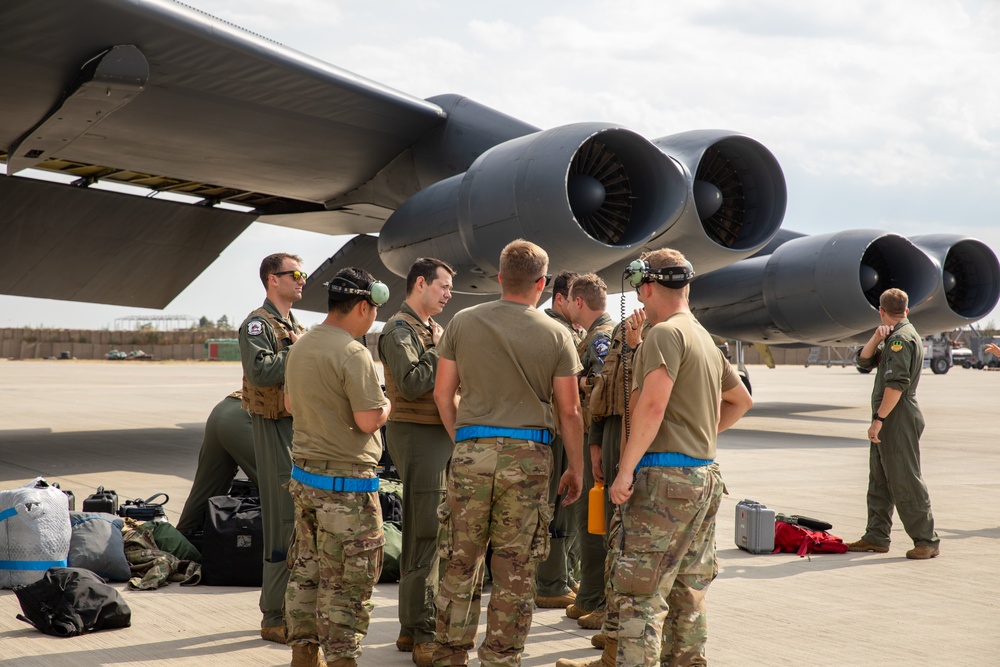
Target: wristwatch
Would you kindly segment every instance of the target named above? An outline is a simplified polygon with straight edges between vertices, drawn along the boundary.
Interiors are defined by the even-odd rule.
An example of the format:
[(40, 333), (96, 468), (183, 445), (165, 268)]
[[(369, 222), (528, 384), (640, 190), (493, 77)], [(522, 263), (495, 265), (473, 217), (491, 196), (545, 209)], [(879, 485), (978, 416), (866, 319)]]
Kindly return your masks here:
[(872, 416), (872, 420), (875, 421), (884, 422), (884, 418), (880, 416), (876, 411)]

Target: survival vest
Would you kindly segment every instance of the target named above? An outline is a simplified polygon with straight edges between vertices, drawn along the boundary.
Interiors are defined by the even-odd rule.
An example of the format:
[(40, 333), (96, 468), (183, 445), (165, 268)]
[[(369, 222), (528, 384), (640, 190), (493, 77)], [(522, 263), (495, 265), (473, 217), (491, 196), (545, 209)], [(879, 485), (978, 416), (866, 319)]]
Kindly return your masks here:
[[(581, 393), (581, 404), (585, 428), (589, 428), (592, 415), (590, 402), (595, 379), (603, 369), (603, 363), (599, 364), (595, 362), (588, 368), (584, 368), (585, 379)], [(603, 344), (608, 346), (608, 351), (603, 358), (605, 361), (610, 350), (611, 334), (614, 327), (613, 323), (610, 320), (596, 327), (587, 334), (578, 347), (578, 354), (581, 360), (587, 358), (587, 352), (600, 338), (608, 341)], [(600, 358), (599, 354), (595, 351), (591, 356)]]
[[(388, 419), (395, 422), (402, 422), (426, 424), (443, 424), (434, 399), (432, 389), (412, 400), (408, 400), (402, 396), (388, 364), (383, 363), (386, 394), (391, 404), (390, 413)], [(432, 335), (429, 328), (412, 315), (404, 311), (400, 311), (390, 319), (408, 326), (416, 335), (422, 346), (421, 353), (434, 345)], [(384, 344), (393, 344), (390, 340)]]
[[(251, 413), (260, 415), (268, 419), (279, 419), (292, 416), (284, 407), (284, 399), (283, 382), (267, 387), (259, 387), (250, 383), (244, 374), (242, 386), (242, 407)], [(271, 327), (277, 342), (276, 354), (286, 347), (285, 341), (290, 339), (290, 329), (265, 308), (261, 307), (250, 313), (248, 317), (256, 316), (266, 321)], [(296, 326), (296, 333), (301, 334), (304, 329), (300, 326)]]
[(625, 332), (619, 323), (610, 342), (610, 347), (602, 368), (600, 374), (594, 376), (589, 399), (589, 408), (593, 418), (604, 418), (614, 415), (620, 416), (624, 415), (624, 373), (622, 353), (625, 342)]

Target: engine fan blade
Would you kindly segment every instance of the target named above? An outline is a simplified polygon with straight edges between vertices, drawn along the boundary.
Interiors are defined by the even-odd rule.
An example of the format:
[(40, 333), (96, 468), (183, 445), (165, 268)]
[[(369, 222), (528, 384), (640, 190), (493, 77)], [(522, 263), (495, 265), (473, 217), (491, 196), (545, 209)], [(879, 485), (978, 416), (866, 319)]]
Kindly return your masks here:
[(594, 238), (609, 245), (615, 245), (621, 241), (631, 216), (632, 204), (632, 194), (627, 173), (621, 161), (610, 148), (600, 141), (591, 138), (575, 155), (569, 170), (568, 185), (571, 209), (581, 227)]

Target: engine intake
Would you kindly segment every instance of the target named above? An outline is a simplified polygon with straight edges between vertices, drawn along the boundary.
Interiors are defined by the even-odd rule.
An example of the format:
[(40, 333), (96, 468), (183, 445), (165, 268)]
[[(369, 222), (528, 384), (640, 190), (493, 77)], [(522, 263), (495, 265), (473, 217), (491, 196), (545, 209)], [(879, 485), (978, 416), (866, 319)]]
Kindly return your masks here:
[(977, 321), (991, 312), (1000, 298), (1000, 263), (991, 249), (979, 240), (945, 233), (912, 237), (913, 243), (926, 252), (939, 266), (939, 279), (932, 294), (921, 303), (915, 303), (911, 297), (909, 318), (920, 333), (927, 335), (956, 328)]
[(465, 173), (437, 183), (412, 196), (387, 220), (379, 236), (379, 253), (389, 270), (404, 276), (414, 259), (430, 255), (448, 262), (456, 269), (455, 290), (475, 293), (498, 292), (499, 253), (505, 245), (516, 238), (526, 238), (546, 248), (552, 268), (588, 271), (635, 254), (634, 249), (674, 224), (684, 209), (689, 190), (682, 167), (641, 136), (615, 125), (582, 122), (513, 139), (484, 152)]
[(714, 334), (751, 342), (827, 344), (865, 341), (878, 323), (878, 296), (889, 287), (899, 287), (908, 293), (911, 304), (923, 302), (932, 294), (939, 279), (939, 272), (933, 260), (912, 242), (899, 235), (871, 230), (853, 230), (830, 234), (794, 238), (777, 247), (772, 254), (751, 258), (696, 279), (692, 285), (691, 298), (692, 309), (703, 325)]
[(704, 274), (753, 254), (765, 246), (780, 228), (787, 202), (786, 184), (779, 163), (768, 149), (751, 137), (723, 130), (700, 130), (677, 134), (654, 140), (656, 146), (682, 163), (690, 175), (689, 203), (679, 221), (671, 227), (663, 229), (650, 246), (657, 247), (675, 247), (682, 250), (700, 272)]

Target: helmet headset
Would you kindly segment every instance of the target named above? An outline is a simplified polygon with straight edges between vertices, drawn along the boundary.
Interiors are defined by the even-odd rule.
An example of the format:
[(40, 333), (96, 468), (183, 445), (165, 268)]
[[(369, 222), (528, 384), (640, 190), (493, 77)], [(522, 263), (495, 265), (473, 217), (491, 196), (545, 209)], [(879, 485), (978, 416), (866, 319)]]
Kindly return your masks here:
[(690, 262), (685, 261), (684, 266), (674, 266), (652, 269), (647, 260), (633, 260), (624, 271), (623, 276), (636, 290), (642, 284), (654, 281), (670, 289), (681, 289), (693, 279), (695, 272)]
[(389, 287), (380, 281), (376, 280), (369, 285), (368, 289), (362, 289), (357, 284), (346, 278), (337, 276), (323, 285), (327, 287), (330, 298), (339, 301), (345, 301), (357, 296), (362, 296), (372, 305), (378, 307), (388, 302), (390, 296)]

